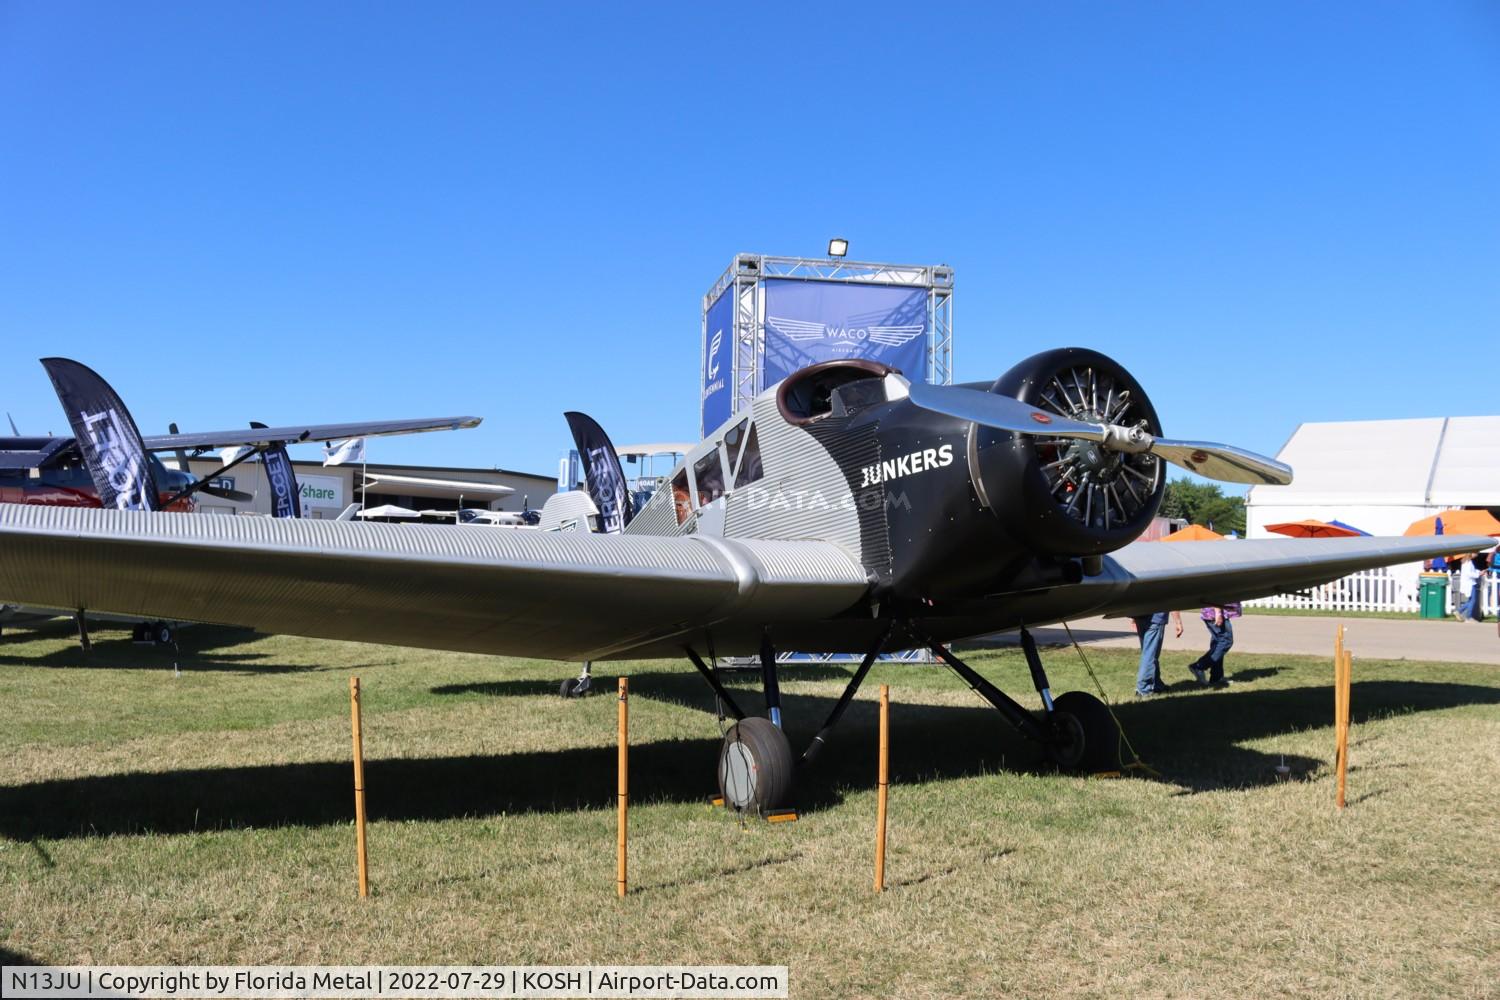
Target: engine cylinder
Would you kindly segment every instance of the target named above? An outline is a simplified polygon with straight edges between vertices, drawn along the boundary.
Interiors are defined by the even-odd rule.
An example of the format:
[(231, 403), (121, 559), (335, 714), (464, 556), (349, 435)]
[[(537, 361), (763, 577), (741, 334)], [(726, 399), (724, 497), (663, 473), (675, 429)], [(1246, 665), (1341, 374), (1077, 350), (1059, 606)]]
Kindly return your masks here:
[[(1110, 451), (1098, 443), (1071, 438), (1016, 434), (976, 424), (970, 427), (967, 446), (971, 475), (984, 503), (1019, 546), (1041, 555), (1084, 556), (1107, 553), (1128, 544), (1144, 531), (1158, 510), (1167, 483), (1163, 461), (1152, 455)], [(989, 391), (1017, 399), (1039, 409), (1084, 422), (1140, 426), (1153, 436), (1161, 433), (1158, 417), (1144, 390), (1122, 365), (1097, 351), (1081, 348), (1058, 348), (1025, 359), (995, 381)]]

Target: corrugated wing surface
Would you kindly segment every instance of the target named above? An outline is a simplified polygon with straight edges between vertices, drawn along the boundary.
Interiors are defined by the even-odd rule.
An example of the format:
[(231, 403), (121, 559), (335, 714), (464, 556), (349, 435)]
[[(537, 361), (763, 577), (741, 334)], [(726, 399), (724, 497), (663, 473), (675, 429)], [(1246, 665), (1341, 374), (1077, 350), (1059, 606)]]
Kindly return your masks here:
[(655, 538), (543, 532), (488, 527), (401, 525), (0, 505), (0, 596), (16, 603), (253, 626), (268, 631), (426, 647), (577, 659), (730, 617), (816, 616), (836, 613), (856, 601), (866, 585), (863, 568), (833, 546), (711, 545), (693, 538)]

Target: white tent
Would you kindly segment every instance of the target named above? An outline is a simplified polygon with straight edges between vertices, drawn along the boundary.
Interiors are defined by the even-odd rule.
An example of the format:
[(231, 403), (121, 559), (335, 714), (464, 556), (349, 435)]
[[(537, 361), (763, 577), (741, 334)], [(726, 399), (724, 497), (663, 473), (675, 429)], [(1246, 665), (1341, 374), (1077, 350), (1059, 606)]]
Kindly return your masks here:
[(420, 518), (421, 514), (417, 511), (395, 505), (388, 504), (362, 510), (355, 515), (363, 519), (381, 518), (414, 519)]
[(1310, 518), (1342, 521), (1376, 535), (1400, 535), (1412, 521), (1452, 507), (1500, 506), (1500, 416), (1310, 423), (1301, 424), (1276, 457), (1294, 467), (1294, 482), (1288, 486), (1253, 486), (1247, 494), (1247, 537), (1267, 537), (1266, 524)]

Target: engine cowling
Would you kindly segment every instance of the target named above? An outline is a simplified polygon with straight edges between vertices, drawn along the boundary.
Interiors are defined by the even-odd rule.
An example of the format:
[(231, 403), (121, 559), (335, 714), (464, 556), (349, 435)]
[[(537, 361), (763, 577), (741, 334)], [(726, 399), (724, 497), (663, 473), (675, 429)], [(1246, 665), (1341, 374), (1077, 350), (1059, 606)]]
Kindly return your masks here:
[[(982, 501), (1018, 545), (1037, 554), (1053, 556), (1087, 556), (1107, 553), (1130, 543), (1145, 530), (1159, 508), (1166, 485), (1165, 465), (1157, 456), (1109, 451), (1092, 441), (1013, 434), (976, 424), (970, 426), (967, 443), (970, 471)], [(1013, 397), (1039, 409), (1085, 422), (1140, 426), (1153, 435), (1161, 434), (1159, 419), (1145, 391), (1123, 366), (1100, 352), (1082, 348), (1056, 348), (1025, 359), (995, 381), (989, 391)]]

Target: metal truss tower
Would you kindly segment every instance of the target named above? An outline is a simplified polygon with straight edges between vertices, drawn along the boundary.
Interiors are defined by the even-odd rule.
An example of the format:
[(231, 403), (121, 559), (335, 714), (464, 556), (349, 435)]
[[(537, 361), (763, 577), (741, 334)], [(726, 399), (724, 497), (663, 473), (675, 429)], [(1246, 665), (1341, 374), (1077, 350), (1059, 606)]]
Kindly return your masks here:
[(733, 340), (727, 355), (731, 362), (732, 412), (739, 412), (764, 390), (765, 318), (764, 279), (796, 280), (862, 285), (883, 285), (926, 289), (927, 371), (922, 375), (930, 384), (953, 384), (953, 268), (944, 265), (928, 266), (747, 254), (741, 253), (702, 299), (700, 376), (706, 375), (710, 348), (708, 337), (709, 308), (725, 293), (733, 294)]

